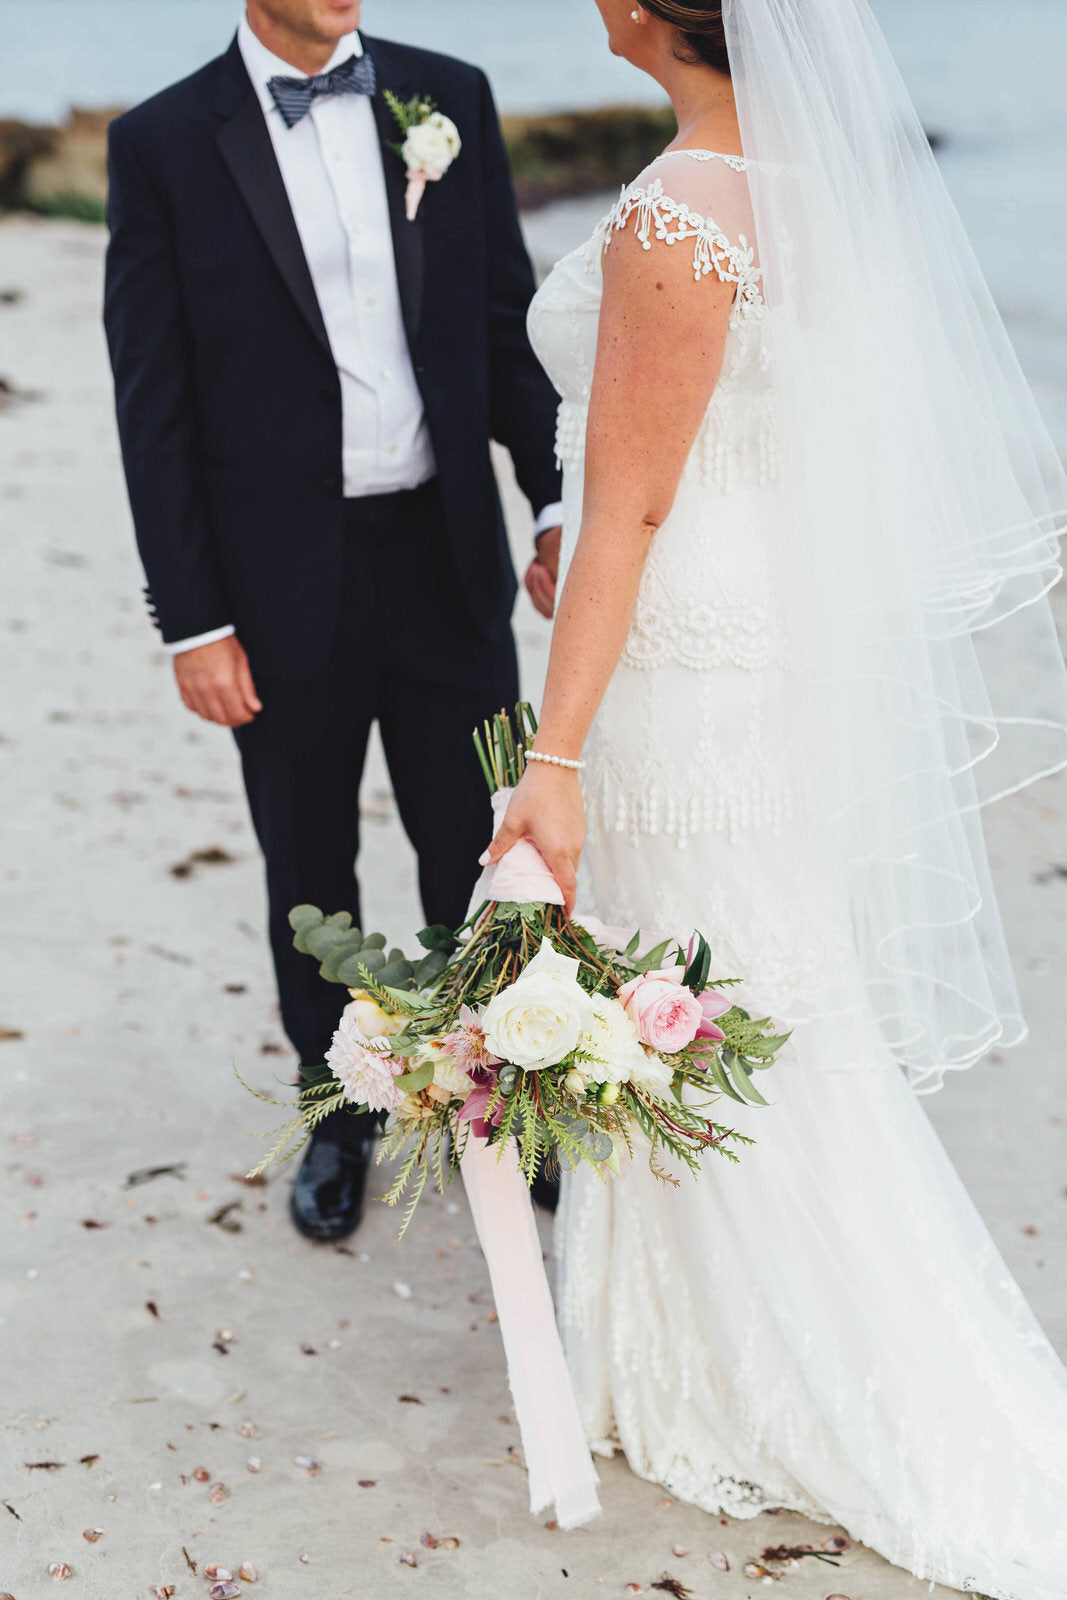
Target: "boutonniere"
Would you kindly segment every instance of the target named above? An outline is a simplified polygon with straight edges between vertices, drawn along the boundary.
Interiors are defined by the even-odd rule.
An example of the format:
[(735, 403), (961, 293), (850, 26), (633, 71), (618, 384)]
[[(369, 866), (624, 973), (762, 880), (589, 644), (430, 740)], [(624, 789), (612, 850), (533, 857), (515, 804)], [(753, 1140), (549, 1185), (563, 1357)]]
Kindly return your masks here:
[(383, 92), (387, 103), (404, 135), (403, 142), (393, 147), (405, 162), (408, 179), (405, 204), (408, 221), (414, 222), (427, 183), (439, 181), (448, 171), (463, 146), (455, 123), (435, 109), (434, 102), (420, 96), (404, 103), (388, 89)]

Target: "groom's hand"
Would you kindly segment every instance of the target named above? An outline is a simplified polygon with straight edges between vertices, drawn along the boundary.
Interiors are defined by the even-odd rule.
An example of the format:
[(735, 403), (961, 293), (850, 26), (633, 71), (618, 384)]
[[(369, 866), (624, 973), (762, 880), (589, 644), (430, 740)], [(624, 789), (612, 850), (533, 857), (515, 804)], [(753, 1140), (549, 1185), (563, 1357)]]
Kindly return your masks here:
[(246, 654), (234, 635), (221, 639), (174, 656), (174, 671), (180, 694), (186, 707), (208, 721), (232, 728), (248, 725), (263, 708), (257, 695)]
[(526, 588), (537, 611), (548, 620), (554, 615), (562, 530), (559, 526), (544, 531), (536, 541), (537, 554), (527, 570), (525, 577)]

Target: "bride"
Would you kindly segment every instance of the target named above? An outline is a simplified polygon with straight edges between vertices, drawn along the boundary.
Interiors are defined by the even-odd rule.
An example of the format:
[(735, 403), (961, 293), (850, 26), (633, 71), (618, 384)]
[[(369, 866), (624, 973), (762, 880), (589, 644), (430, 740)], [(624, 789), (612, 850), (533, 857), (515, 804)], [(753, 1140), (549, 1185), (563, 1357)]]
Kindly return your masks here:
[(736, 1117), (757, 1142), (737, 1166), (711, 1159), (698, 1183), (660, 1184), (639, 1162), (614, 1186), (580, 1172), (567, 1179), (560, 1214), (562, 1332), (588, 1438), (603, 1453), (621, 1445), (634, 1471), (708, 1510), (746, 1518), (780, 1505), (835, 1523), (915, 1575), (1004, 1600), (1058, 1600), (1067, 1566), (1067, 1378), (994, 1247), (914, 1095), (1024, 1033), (979, 823), (981, 805), (1067, 763), (1067, 685), (1045, 595), (1058, 576), (1056, 534), (1067, 486), (917, 122), (864, 0), (598, 0), (612, 48), (663, 84), (678, 116), (678, 139), (632, 183), (586, 245), (557, 264), (530, 312), (533, 340), (562, 397), (557, 446), (566, 471), (561, 593), (537, 750), (586, 767), (530, 764), (491, 855), (525, 836), (538, 845), (573, 906), (578, 890), (605, 922), (652, 933), (702, 929), (723, 975), (742, 975), (768, 1013), (793, 1027), (792, 1058), (775, 1069), (771, 1106)]

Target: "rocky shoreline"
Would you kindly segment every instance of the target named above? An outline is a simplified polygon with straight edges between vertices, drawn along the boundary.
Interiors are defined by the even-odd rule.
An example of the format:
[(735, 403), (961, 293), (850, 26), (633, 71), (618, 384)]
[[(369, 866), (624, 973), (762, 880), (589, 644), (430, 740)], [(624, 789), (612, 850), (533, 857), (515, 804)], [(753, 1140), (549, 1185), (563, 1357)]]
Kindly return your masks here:
[[(675, 133), (675, 121), (669, 109), (618, 106), (583, 112), (504, 117), (503, 127), (521, 207), (533, 210), (551, 201), (618, 187), (663, 149)], [(25, 211), (86, 221), (104, 221), (107, 195), (106, 153), (107, 127), (123, 108), (88, 109), (75, 107), (61, 126), (51, 127), (0, 118), (0, 210)]]

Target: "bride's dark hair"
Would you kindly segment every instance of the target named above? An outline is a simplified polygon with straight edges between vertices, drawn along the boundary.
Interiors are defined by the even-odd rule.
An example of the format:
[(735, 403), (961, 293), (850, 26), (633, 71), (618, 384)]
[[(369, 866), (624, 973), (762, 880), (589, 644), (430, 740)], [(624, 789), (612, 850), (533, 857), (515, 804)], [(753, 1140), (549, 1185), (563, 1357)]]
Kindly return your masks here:
[(683, 3), (679, 0), (642, 0), (644, 10), (677, 27), (688, 55), (686, 59), (700, 61), (726, 75), (730, 76), (730, 65), (721, 3), (710, 0), (705, 3)]

